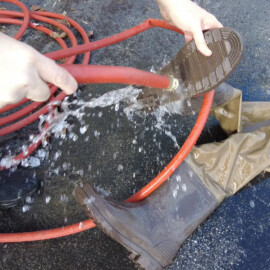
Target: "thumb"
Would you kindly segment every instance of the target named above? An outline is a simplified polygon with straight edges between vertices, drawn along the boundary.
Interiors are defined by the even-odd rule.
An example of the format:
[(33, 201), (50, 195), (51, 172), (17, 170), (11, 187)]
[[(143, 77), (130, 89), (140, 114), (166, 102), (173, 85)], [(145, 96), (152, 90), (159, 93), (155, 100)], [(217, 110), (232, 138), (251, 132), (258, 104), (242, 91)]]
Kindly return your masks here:
[(58, 65), (52, 60), (42, 55), (39, 55), (39, 58), (36, 64), (36, 65), (40, 78), (45, 81), (51, 83), (60, 88), (67, 94), (73, 94), (76, 90), (78, 87), (76, 80), (72, 77), (70, 73), (63, 68)]
[(210, 49), (208, 47), (204, 38), (202, 30), (200, 27), (196, 27), (195, 29), (194, 27), (193, 35), (196, 46), (201, 53), (206, 56), (210, 56), (212, 53)]

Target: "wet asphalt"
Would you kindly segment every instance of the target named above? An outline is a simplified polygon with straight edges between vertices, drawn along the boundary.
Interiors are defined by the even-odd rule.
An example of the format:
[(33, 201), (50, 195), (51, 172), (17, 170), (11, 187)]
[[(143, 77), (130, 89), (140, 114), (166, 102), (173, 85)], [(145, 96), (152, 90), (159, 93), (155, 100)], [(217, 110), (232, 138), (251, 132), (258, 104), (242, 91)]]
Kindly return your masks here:
[[(74, 187), (82, 181), (88, 181), (105, 190), (115, 199), (122, 200), (128, 197), (159, 173), (175, 154), (178, 150), (171, 138), (166, 135), (165, 128), (160, 130), (153, 128), (157, 122), (153, 116), (147, 116), (144, 120), (129, 121), (123, 113), (124, 104), (117, 110), (113, 107), (85, 109), (82, 119), (71, 117), (67, 120), (73, 126), (73, 132), (78, 135), (77, 139), (64, 139), (52, 137), (45, 149), (47, 156), (38, 168), (26, 168), (31, 173), (35, 173), (43, 185), (38, 195), (33, 196), (33, 202), (28, 202), (28, 211), (23, 212), (21, 207), (0, 211), (0, 232), (19, 232), (40, 230), (54, 228), (79, 222), (87, 218), (75, 201), (73, 194)], [(260, 175), (236, 195), (225, 200), (220, 206), (183, 245), (174, 262), (168, 269), (227, 269), (259, 269), (266, 270), (270, 269), (270, 175), (266, 173)], [(95, 228), (78, 234), (57, 239), (36, 242), (4, 244), (0, 244), (0, 269), (64, 269), (90, 269), (97, 270), (120, 269), (137, 269), (129, 260), (125, 249)], [(270, 70), (269, 66), (270, 20), (270, 0), (220, 1), (206, 0), (196, 2), (217, 16), (222, 23), (237, 30), (243, 38), (244, 46), (244, 56), (242, 62), (227, 82), (243, 91), (243, 100), (256, 101), (270, 101)], [(153, 1), (110, 0), (38, 1), (24, 0), (26, 6), (39, 5), (49, 11), (60, 13), (64, 11), (87, 31), (93, 31), (93, 40), (104, 38), (134, 26), (150, 17), (160, 18), (158, 7)], [(163, 30), (154, 29), (124, 42), (92, 53), (91, 64), (98, 64), (130, 66), (146, 70), (154, 67), (157, 71), (165, 61), (169, 61), (184, 43), (183, 39), (176, 34)], [(165, 120), (179, 145), (183, 144), (196, 118), (177, 115), (166, 115)], [(80, 87), (80, 92), (70, 100), (87, 100), (121, 87), (118, 85), (89, 85)], [(58, 48), (50, 38), (29, 30), (23, 40), (44, 53)], [(225, 137), (215, 120), (211, 116), (197, 144), (221, 140)], [(37, 126), (33, 125), (9, 137), (1, 140), (1, 149), (6, 149), (12, 145), (14, 141), (19, 144), (27, 138), (29, 133), (35, 133)], [(79, 128), (89, 125), (86, 133), (80, 134)], [(14, 27), (6, 27), (7, 33), (13, 33)]]

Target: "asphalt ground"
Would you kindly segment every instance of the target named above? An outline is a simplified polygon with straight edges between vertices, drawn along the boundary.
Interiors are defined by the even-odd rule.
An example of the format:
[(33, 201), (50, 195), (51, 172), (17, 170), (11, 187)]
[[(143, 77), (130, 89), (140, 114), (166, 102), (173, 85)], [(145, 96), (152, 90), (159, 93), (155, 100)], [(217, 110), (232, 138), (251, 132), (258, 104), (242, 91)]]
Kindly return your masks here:
[[(63, 139), (53, 137), (45, 148), (46, 156), (39, 167), (26, 169), (36, 174), (42, 183), (42, 190), (25, 206), (0, 212), (0, 232), (18, 232), (42, 230), (76, 223), (87, 218), (75, 201), (73, 194), (74, 186), (83, 181), (88, 181), (105, 190), (115, 199), (122, 200), (131, 195), (161, 171), (178, 150), (173, 140), (167, 135), (168, 130), (174, 135), (179, 145), (183, 144), (196, 118), (177, 115), (165, 115), (165, 125), (160, 129), (156, 128), (157, 120), (151, 115), (137, 121), (129, 121), (123, 112), (124, 104), (120, 104), (119, 111), (113, 106), (102, 108), (85, 108), (83, 118), (71, 117), (67, 120), (73, 126), (72, 131), (77, 137)], [(270, 197), (270, 181), (268, 172), (260, 175), (246, 187), (235, 195), (225, 200), (220, 206), (183, 245), (170, 269), (270, 269)], [(0, 244), (0, 269), (105, 269), (137, 269), (129, 260), (125, 249), (95, 228), (82, 233), (58, 239), (37, 242)], [(269, 43), (270, 39), (270, 0), (220, 1), (207, 0), (196, 2), (217, 16), (224, 26), (234, 27), (241, 35), (244, 43), (244, 56), (242, 62), (227, 82), (243, 91), (243, 99), (250, 101), (270, 101)], [(39, 5), (49, 11), (60, 13), (64, 11), (88, 31), (93, 31), (93, 40), (104, 38), (134, 26), (150, 17), (160, 18), (158, 7), (153, 1), (110, 0), (94, 1), (77, 0), (73, 1), (32, 1), (26, 0), (22, 2), (29, 7)], [(148, 70), (153, 67), (157, 70), (166, 62), (170, 60), (184, 43), (183, 38), (171, 32), (154, 29), (122, 43), (92, 53), (91, 64), (122, 65)], [(81, 87), (77, 95), (69, 100), (81, 100), (85, 101), (121, 87), (117, 85), (88, 85)], [(28, 31), (23, 40), (44, 53), (58, 48), (51, 39), (33, 31)], [(214, 119), (210, 117), (200, 138), (198, 144), (225, 139), (225, 136)], [(13, 136), (1, 140), (1, 151), (7, 151), (23, 142), (31, 133), (35, 133), (37, 126), (33, 125), (18, 132)], [(79, 129), (88, 125), (87, 133), (81, 134)], [(6, 27), (6, 32), (11, 34), (16, 30), (12, 27)]]

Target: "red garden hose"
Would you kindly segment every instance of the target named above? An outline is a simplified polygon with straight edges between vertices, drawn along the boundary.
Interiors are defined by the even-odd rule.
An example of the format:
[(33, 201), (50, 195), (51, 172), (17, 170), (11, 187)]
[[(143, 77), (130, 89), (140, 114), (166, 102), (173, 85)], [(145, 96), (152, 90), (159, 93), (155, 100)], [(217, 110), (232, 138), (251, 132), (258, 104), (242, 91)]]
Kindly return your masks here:
[[(87, 35), (83, 29), (74, 21), (66, 16), (48, 12), (33, 12), (28, 10), (20, 1), (14, 0), (0, 0), (0, 1), (12, 3), (20, 7), (23, 12), (17, 12), (4, 10), (0, 10), (0, 23), (8, 23), (22, 25), (14, 38), (19, 39), (28, 27), (41, 31), (51, 36), (52, 31), (44, 26), (30, 22), (30, 19), (54, 25), (66, 33), (71, 41), (72, 47), (68, 48), (64, 40), (59, 37), (55, 38), (62, 48), (62, 50), (46, 54), (47, 57), (56, 60), (65, 58), (65, 62), (63, 66), (72, 74), (79, 83), (114, 83), (135, 84), (158, 88), (165, 88), (169, 86), (169, 81), (168, 77), (155, 74), (131, 68), (123, 67), (100, 66), (88, 65), (91, 51), (111, 45), (124, 40), (153, 27), (157, 27), (169, 29), (184, 34), (181, 30), (161, 20), (149, 19), (137, 26), (108, 38), (107, 38), (90, 43)], [(189, 136), (177, 154), (158, 176), (157, 176), (143, 188), (125, 201), (132, 202), (141, 200), (145, 198), (166, 181), (169, 177), (177, 168), (189, 153), (200, 135), (207, 120), (211, 107), (214, 95), (214, 89), (205, 95), (201, 110), (194, 126)], [(27, 105), (29, 100), (25, 99), (14, 105), (8, 105), (0, 109), (0, 113), (6, 112), (10, 112), (14, 109), (25, 104), (23, 108), (0, 119), (0, 126), (6, 125), (0, 129), (0, 136), (5, 135), (21, 128), (37, 120), (40, 115), (46, 114), (53, 105), (37, 102), (33, 102)], [(54, 229), (33, 232), (0, 234), (0, 242), (16, 242), (33, 241), (49, 239), (65, 236), (87, 230), (96, 226), (91, 219), (72, 225)], [(64, 25), (53, 19), (62, 20), (67, 20), (81, 35), (85, 44), (81, 45), (77, 45), (77, 41), (73, 33)], [(25, 158), (33, 152), (41, 144), (41, 139), (28, 146), (28, 154), (22, 153), (13, 158), (16, 162)], [(50, 102), (61, 100), (66, 96), (63, 91), (57, 94), (55, 86), (51, 86), (51, 93)], [(77, 55), (85, 52), (83, 60), (81, 65), (72, 65)], [(45, 123), (44, 130), (48, 129), (50, 123)]]

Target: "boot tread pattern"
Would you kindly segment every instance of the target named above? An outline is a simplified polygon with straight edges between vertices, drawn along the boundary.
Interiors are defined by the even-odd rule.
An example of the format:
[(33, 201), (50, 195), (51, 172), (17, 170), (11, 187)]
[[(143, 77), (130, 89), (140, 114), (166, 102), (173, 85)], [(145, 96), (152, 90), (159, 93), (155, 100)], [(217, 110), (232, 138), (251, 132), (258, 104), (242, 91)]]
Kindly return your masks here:
[[(225, 80), (229, 76), (239, 63), (242, 57), (243, 47), (240, 36), (233, 30), (229, 28), (220, 28), (207, 31), (204, 36), (207, 43), (213, 54), (209, 57), (203, 56), (196, 48), (194, 40), (184, 46), (182, 50), (179, 52), (178, 61), (175, 61), (175, 64), (179, 65), (181, 72), (181, 79), (188, 91), (190, 97), (196, 95), (212, 90)], [(178, 68), (174, 67), (175, 71)]]

